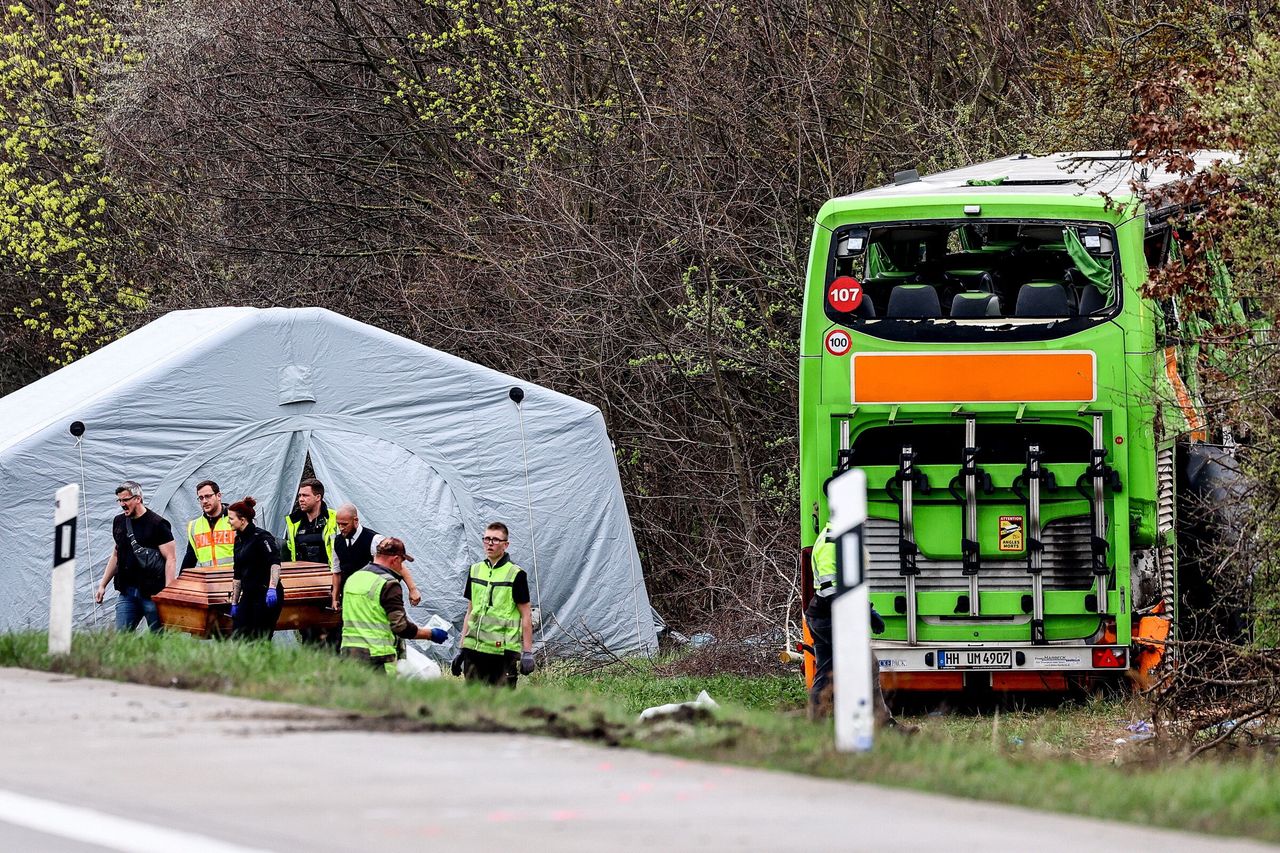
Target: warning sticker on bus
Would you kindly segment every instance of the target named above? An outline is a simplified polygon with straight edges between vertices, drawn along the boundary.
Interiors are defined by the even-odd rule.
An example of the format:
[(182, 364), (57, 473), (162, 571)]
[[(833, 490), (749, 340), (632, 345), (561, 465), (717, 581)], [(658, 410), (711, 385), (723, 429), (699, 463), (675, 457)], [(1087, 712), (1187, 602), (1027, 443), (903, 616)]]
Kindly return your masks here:
[(1024, 516), (999, 516), (998, 550), (1004, 552), (1015, 552), (1024, 550), (1025, 546), (1024, 537)]

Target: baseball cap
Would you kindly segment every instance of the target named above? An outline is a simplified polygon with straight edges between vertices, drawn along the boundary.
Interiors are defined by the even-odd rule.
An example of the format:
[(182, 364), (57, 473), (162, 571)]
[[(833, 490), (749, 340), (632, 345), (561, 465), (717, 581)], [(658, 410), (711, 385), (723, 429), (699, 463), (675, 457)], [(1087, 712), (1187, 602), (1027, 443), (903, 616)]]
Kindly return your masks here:
[(386, 537), (377, 545), (376, 552), (378, 555), (391, 556), (402, 556), (405, 561), (411, 562), (415, 560), (411, 555), (407, 554), (403, 541), (395, 537)]

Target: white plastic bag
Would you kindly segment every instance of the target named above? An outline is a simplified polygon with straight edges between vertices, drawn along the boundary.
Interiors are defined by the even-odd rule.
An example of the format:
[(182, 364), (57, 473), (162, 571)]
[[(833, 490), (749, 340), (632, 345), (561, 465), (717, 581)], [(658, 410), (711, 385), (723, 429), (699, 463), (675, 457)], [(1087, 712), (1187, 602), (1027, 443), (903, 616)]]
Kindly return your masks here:
[(717, 703), (710, 697), (706, 690), (702, 690), (694, 701), (682, 703), (672, 703), (643, 709), (638, 720), (643, 721), (675, 714), (686, 708), (709, 712), (719, 707)]
[(406, 657), (397, 661), (396, 669), (398, 677), (426, 680), (440, 678), (442, 674), (440, 667), (435, 661), (410, 645), (406, 645)]

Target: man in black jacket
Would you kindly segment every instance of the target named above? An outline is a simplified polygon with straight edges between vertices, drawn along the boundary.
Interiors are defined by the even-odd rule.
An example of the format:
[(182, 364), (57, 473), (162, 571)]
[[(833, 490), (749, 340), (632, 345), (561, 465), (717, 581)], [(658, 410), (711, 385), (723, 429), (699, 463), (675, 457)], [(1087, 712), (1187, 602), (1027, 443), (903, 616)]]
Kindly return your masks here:
[[(386, 538), (376, 531), (362, 525), (357, 507), (353, 504), (347, 503), (340, 506), (336, 512), (338, 534), (334, 541), (334, 554), (338, 565), (341, 587), (355, 572), (372, 563), (378, 544)], [(407, 566), (405, 566), (403, 576), (410, 604), (416, 606), (421, 602), (421, 595)], [(340, 595), (335, 591), (332, 606), (339, 610), (341, 602)]]
[[(280, 547), (283, 561), (299, 561), (323, 563), (331, 568), (331, 602), (336, 609), (341, 587), (339, 568), (335, 550), (335, 541), (337, 534), (336, 512), (324, 501), (325, 490), (323, 484), (314, 477), (301, 480), (297, 494), (298, 509), (285, 518), (285, 537)], [(298, 638), (304, 644), (313, 645), (327, 642), (328, 629), (309, 626), (298, 629)]]
[[(132, 631), (144, 617), (151, 631), (159, 631), (161, 627), (157, 609), (151, 597), (174, 580), (176, 573), (176, 547), (169, 522), (144, 506), (141, 486), (136, 481), (124, 481), (114, 492), (122, 513), (114, 518), (112, 534), (115, 546), (109, 558), (102, 578), (95, 592), (95, 603), (102, 603), (108, 582), (113, 581), (119, 596), (116, 603), (116, 629), (122, 631)], [(145, 552), (158, 551), (163, 560), (163, 571), (148, 570), (143, 562), (155, 559)], [(143, 559), (138, 558), (141, 550)]]

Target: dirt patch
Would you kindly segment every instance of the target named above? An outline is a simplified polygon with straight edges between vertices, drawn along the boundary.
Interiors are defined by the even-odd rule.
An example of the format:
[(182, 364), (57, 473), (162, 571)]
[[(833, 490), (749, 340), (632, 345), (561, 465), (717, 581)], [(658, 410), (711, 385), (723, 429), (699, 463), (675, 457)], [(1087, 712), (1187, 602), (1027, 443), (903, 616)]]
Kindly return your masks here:
[(54, 657), (49, 662), (48, 671), (62, 673), (79, 677), (99, 678), (151, 686), (206, 692), (228, 693), (231, 686), (230, 681), (215, 673), (196, 675), (176, 675), (171, 670), (158, 665), (146, 664), (134, 664), (117, 669), (97, 666), (87, 666), (73, 658)]
[(586, 741), (619, 747), (631, 733), (629, 727), (608, 721), (601, 713), (593, 713), (584, 721), (560, 712), (539, 707), (529, 708), (520, 713), (521, 724), (504, 722), (481, 713), (466, 723), (432, 720), (430, 710), (420, 706), (417, 716), (402, 714), (372, 715), (368, 716), (352, 713), (338, 715), (315, 726), (285, 726), (284, 731), (368, 731), (398, 733), (419, 733), (434, 732), (528, 734)]

